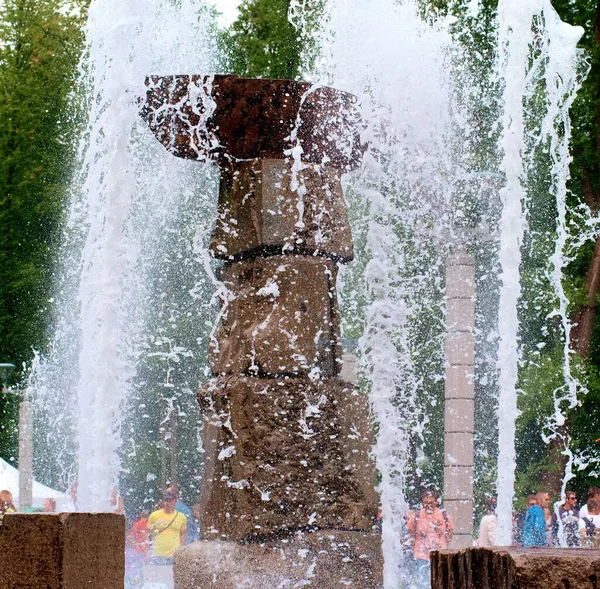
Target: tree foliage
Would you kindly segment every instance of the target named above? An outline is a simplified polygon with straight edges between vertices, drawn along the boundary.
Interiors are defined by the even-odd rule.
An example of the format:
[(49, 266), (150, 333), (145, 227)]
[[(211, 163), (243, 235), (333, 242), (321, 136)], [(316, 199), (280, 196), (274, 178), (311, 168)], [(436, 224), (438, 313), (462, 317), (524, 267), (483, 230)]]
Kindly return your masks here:
[[(0, 282), (0, 360), (20, 366), (32, 358), (32, 349), (42, 349), (47, 342), (48, 309), (57, 241), (69, 175), (69, 163), (72, 153), (71, 124), (68, 119), (68, 97), (73, 88), (74, 75), (82, 46), (82, 23), (85, 15), (84, 6), (75, 5), (68, 14), (60, 0), (5, 0), (0, 6), (0, 264), (2, 275)], [(0, 399), (0, 417), (3, 428), (0, 432), (0, 455), (10, 457), (15, 455), (13, 430), (16, 417), (16, 401)]]
[(299, 74), (301, 62), (301, 49), (298, 30), (288, 21), (288, 16), (291, 0), (244, 0), (239, 8), (239, 16), (232, 26), (228, 38), (230, 65), (233, 72), (250, 77), (279, 78), (296, 79)]

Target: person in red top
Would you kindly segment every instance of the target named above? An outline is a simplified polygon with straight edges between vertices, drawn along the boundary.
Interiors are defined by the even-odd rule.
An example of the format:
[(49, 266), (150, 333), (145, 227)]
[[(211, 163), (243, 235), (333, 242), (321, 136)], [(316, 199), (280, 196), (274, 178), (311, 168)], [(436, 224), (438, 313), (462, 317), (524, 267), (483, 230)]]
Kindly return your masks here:
[(426, 489), (421, 494), (423, 508), (415, 512), (408, 522), (407, 527), (408, 534), (412, 538), (417, 580), (420, 587), (426, 588), (430, 587), (430, 552), (434, 550), (447, 549), (453, 536), (453, 525), (447, 513), (438, 507), (438, 493), (431, 489)]
[(149, 550), (150, 542), (149, 532), (147, 528), (149, 512), (145, 511), (141, 511), (138, 520), (132, 524), (129, 534), (129, 539), (130, 545), (139, 555), (147, 555)]
[(145, 511), (141, 511), (137, 520), (132, 524), (127, 538), (126, 555), (126, 578), (129, 586), (133, 587), (140, 586), (142, 582), (142, 574), (143, 566), (148, 563), (149, 557), (149, 550), (151, 545), (149, 531), (147, 527), (149, 512)]

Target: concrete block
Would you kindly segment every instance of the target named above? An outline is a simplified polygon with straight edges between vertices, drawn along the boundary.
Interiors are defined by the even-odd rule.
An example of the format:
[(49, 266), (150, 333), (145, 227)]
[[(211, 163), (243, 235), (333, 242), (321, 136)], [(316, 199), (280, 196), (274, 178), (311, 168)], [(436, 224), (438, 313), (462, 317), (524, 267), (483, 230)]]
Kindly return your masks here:
[(431, 569), (432, 589), (596, 589), (600, 580), (600, 552), (596, 550), (571, 549), (481, 548), (469, 548), (461, 550), (447, 550), (431, 552)]
[(449, 266), (446, 270), (446, 299), (461, 298), (475, 299), (476, 292), (475, 285), (475, 276), (474, 267), (470, 266)]
[(446, 320), (447, 329), (450, 331), (474, 331), (475, 325), (475, 300), (461, 298), (459, 299), (451, 299), (447, 300)]
[(125, 519), (123, 515), (104, 513), (85, 513), (25, 514), (6, 514), (0, 529), (0, 553), (4, 555), (0, 572), (0, 589), (113, 589), (124, 589)]
[(369, 458), (372, 436), (369, 410), (363, 394), (340, 380), (278, 379), (226, 376), (209, 382), (198, 394), (199, 402), (208, 418), (205, 434), (205, 454), (206, 468), (201, 495), (203, 538), (240, 541), (263, 538), (273, 534), (312, 527), (371, 531), (378, 504), (375, 469)]
[(472, 400), (468, 399), (456, 399), (452, 398), (445, 401), (445, 432), (459, 432), (474, 433), (474, 404)]
[(456, 251), (448, 256), (447, 261), (447, 266), (470, 266), (474, 268), (475, 264), (474, 257), (464, 251)]
[(356, 355), (350, 353), (346, 353), (342, 355), (342, 365), (341, 370), (339, 374), (339, 378), (344, 381), (354, 385), (357, 381), (358, 373), (358, 359)]
[(210, 362), (214, 374), (301, 375), (332, 377), (339, 373), (341, 356), (340, 321), (336, 292), (337, 266), (325, 258), (271, 256), (232, 264), (221, 271), (221, 278), (235, 297), (225, 312), (216, 334), (216, 342), (210, 344)]
[(333, 168), (307, 164), (305, 168), (293, 173), (290, 161), (282, 159), (259, 159), (246, 162), (240, 162), (223, 169), (220, 188), (218, 218), (209, 248), (218, 259), (231, 260), (249, 252), (294, 252), (311, 254), (318, 252), (346, 262), (353, 259), (353, 243), (341, 183), (341, 172)]
[(445, 372), (446, 385), (445, 389), (447, 398), (474, 399), (475, 395), (474, 378), (474, 367), (471, 365), (448, 365)]
[(475, 338), (473, 333), (467, 332), (452, 332), (447, 335), (445, 342), (445, 346), (447, 362), (451, 365), (461, 365), (474, 366)]
[(457, 433), (447, 432), (445, 435), (444, 453), (445, 457), (445, 465), (452, 466), (472, 466), (474, 461), (474, 442), (472, 433)]
[(463, 466), (450, 466), (446, 465), (444, 468), (444, 496), (445, 500), (457, 499), (462, 500), (471, 500), (473, 493), (473, 467)]
[[(473, 538), (472, 539), (473, 527), (473, 502), (470, 500), (451, 500), (445, 499), (444, 506), (454, 526), (454, 531), (456, 536), (468, 536), (468, 544), (462, 544), (462, 546), (472, 546)], [(466, 538), (457, 538), (457, 541), (463, 542)], [(452, 547), (458, 547), (454, 541)]]
[(383, 581), (383, 563), (380, 535), (329, 530), (321, 532), (298, 533), (287, 538), (270, 540), (263, 543), (240, 544), (231, 542), (207, 541), (194, 543), (179, 549), (174, 556), (175, 589), (204, 589), (208, 587), (216, 589), (274, 589), (278, 587), (296, 587), (309, 586), (325, 589), (348, 586), (363, 589), (379, 589)]

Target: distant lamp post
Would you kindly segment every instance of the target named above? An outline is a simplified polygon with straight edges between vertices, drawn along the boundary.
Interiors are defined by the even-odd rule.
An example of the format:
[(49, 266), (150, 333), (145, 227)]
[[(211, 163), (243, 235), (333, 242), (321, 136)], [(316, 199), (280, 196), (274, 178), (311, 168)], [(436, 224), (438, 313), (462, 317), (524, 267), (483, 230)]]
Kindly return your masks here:
[(0, 363), (0, 379), (2, 382), (2, 393), (8, 393), (7, 384), (9, 378), (12, 373), (16, 368), (14, 364), (8, 363)]
[(16, 367), (10, 363), (0, 363), (0, 380), (2, 380), (2, 394), (11, 394), (22, 397), (19, 407), (19, 454), (18, 458), (19, 474), (19, 506), (20, 510), (32, 507), (33, 498), (32, 493), (33, 480), (32, 471), (33, 439), (32, 409), (29, 397), (29, 392), (27, 387), (20, 391), (7, 388), (8, 379)]

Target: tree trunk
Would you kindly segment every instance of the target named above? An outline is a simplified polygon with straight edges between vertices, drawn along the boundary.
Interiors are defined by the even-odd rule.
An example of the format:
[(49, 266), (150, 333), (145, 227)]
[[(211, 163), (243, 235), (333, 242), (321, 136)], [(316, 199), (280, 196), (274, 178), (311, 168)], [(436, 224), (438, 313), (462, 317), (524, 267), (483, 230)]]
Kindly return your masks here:
[(587, 276), (587, 305), (578, 311), (572, 319), (573, 326), (572, 337), (572, 349), (578, 353), (582, 358), (587, 358), (589, 354), (595, 320), (597, 299), (600, 286), (600, 236), (598, 236)]
[[(587, 275), (587, 304), (574, 314), (572, 318), (572, 349), (585, 359), (589, 356), (595, 321), (597, 300), (600, 287), (600, 236), (598, 236)], [(584, 201), (594, 215), (598, 212), (599, 194), (594, 191), (588, 170), (583, 169), (582, 174), (582, 186)], [(595, 140), (599, 161), (600, 159), (600, 85), (596, 90), (595, 96), (596, 100), (595, 111)], [(596, 53), (600, 52), (600, 0), (598, 0), (596, 9), (595, 22), (595, 33)]]

